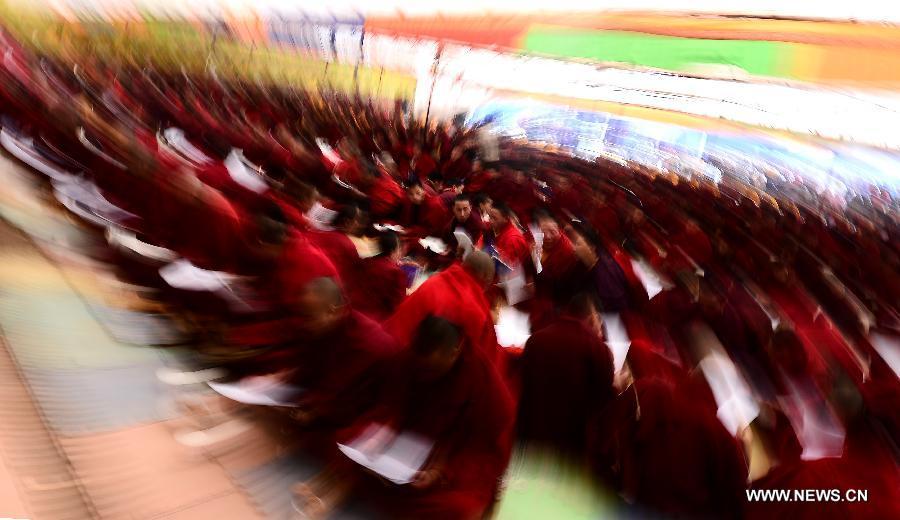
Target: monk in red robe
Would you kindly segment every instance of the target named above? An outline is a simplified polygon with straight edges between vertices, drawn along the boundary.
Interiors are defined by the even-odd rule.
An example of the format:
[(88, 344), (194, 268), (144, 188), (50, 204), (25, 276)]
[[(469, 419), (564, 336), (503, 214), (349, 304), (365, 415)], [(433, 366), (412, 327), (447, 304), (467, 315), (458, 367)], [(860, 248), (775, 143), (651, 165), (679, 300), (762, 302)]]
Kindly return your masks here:
[(401, 345), (409, 345), (420, 322), (429, 315), (448, 319), (462, 327), (469, 344), (479, 355), (492, 362), (500, 362), (502, 353), (497, 341), (489, 303), (484, 292), (494, 278), (494, 263), (486, 253), (475, 251), (466, 257), (462, 264), (456, 264), (430, 278), (401, 304), (394, 315), (385, 324), (386, 329), (395, 336)]
[(523, 233), (515, 221), (515, 215), (510, 208), (501, 202), (495, 201), (490, 211), (489, 215), (495, 238), (494, 247), (503, 263), (511, 267), (525, 265), (530, 261), (531, 249)]
[(345, 426), (373, 404), (374, 391), (380, 379), (382, 364), (397, 352), (396, 342), (377, 322), (350, 308), (340, 287), (333, 278), (321, 277), (307, 282), (301, 289), (295, 317), (299, 336), (288, 360), (292, 369), (287, 379), (293, 385), (302, 389), (296, 399), (299, 408), (293, 413), (294, 418), (306, 424)]
[(324, 516), (352, 491), (370, 493), (390, 518), (482, 519), (494, 502), (500, 479), (508, 463), (511, 452), (514, 411), (512, 399), (494, 368), (464, 344), (467, 340), (463, 331), (448, 320), (428, 316), (417, 326), (410, 349), (395, 360), (377, 407), (360, 419), (356, 426), (339, 433), (339, 439), (348, 444), (373, 425), (380, 428), (376, 434), (365, 441), (364, 451), (380, 453), (400, 434), (415, 434), (434, 443), (424, 463), (410, 484), (379, 483), (376, 477), (340, 458), (314, 480), (295, 487), (296, 501), (306, 515), (315, 518)]
[(519, 402), (517, 428), (520, 440), (530, 447), (552, 450), (579, 462), (584, 459), (589, 420), (606, 407), (613, 396), (613, 365), (611, 353), (602, 340), (599, 320), (589, 294), (575, 295), (562, 314), (549, 325), (537, 331), (528, 339), (519, 361), (521, 368), (521, 393)]
[(407, 294), (408, 276), (399, 263), (401, 252), (400, 242), (396, 234), (389, 232), (378, 237), (379, 252), (376, 256), (363, 260), (356, 285), (351, 292), (351, 301), (356, 309), (378, 321), (384, 321), (394, 313)]
[(600, 475), (611, 481), (636, 514), (693, 517), (740, 518), (745, 500), (744, 490), (747, 476), (747, 467), (740, 444), (727, 431), (716, 416), (716, 408), (696, 399), (693, 391), (684, 391), (684, 381), (677, 368), (651, 352), (632, 348), (628, 357), (630, 364), (636, 361), (630, 383), (615, 400), (615, 404), (597, 417), (600, 427), (595, 460), (601, 461)]

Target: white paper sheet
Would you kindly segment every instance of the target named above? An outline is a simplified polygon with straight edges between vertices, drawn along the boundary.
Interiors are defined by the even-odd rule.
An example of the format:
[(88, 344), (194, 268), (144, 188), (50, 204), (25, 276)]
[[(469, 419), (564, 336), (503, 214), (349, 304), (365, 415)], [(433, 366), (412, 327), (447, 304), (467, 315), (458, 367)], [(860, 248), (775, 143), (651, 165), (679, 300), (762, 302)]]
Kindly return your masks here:
[(239, 184), (256, 193), (263, 193), (269, 189), (268, 184), (257, 173), (252, 171), (244, 164), (240, 150), (233, 149), (223, 163), (232, 179)]
[(474, 249), (474, 245), (472, 240), (468, 233), (463, 229), (463, 228), (459, 227), (454, 231), (454, 235), (457, 241), (459, 247), (462, 247), (464, 251), (463, 256), (464, 260)]
[(270, 379), (256, 377), (243, 380), (233, 383), (222, 383), (208, 382), (207, 385), (217, 393), (227, 398), (240, 403), (252, 405), (269, 406), (296, 407), (295, 403), (288, 399), (301, 393), (300, 389), (274, 381)]
[(606, 342), (612, 354), (614, 365), (614, 372), (618, 373), (622, 369), (631, 345), (630, 338), (623, 322), (618, 313), (601, 313), (601, 317), (604, 325)]
[(379, 453), (371, 454), (365, 453), (363, 449), (370, 435), (363, 435), (353, 441), (348, 445), (338, 443), (338, 449), (351, 460), (390, 481), (399, 485), (407, 484), (413, 481), (427, 460), (433, 447), (433, 442), (421, 436), (411, 432), (401, 432)]
[(175, 127), (170, 127), (163, 132), (164, 137), (169, 145), (188, 159), (196, 163), (201, 164), (211, 162), (212, 159), (205, 154), (190, 143), (185, 136), (183, 130)]
[(500, 309), (498, 318), (495, 328), (498, 344), (504, 348), (517, 347), (523, 347), (531, 335), (530, 320), (528, 314), (524, 313), (513, 307), (504, 306)]
[(641, 282), (645, 289), (650, 299), (664, 290), (672, 287), (672, 285), (661, 278), (659, 274), (644, 260), (632, 259), (631, 261), (634, 272)]
[(438, 238), (429, 236), (419, 240), (419, 244), (424, 248), (434, 252), (442, 255), (446, 253), (448, 249), (447, 244), (442, 240)]

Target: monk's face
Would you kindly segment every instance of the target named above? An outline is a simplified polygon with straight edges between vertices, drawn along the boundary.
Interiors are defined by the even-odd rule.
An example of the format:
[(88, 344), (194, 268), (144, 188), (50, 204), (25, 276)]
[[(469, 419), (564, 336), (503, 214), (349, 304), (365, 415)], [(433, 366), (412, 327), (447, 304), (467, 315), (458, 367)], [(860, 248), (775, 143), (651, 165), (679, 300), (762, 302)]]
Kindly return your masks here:
[(499, 230), (503, 228), (509, 221), (506, 217), (501, 211), (496, 208), (491, 207), (489, 211), (489, 216), (491, 225), (495, 230)]
[(470, 217), (472, 211), (472, 207), (470, 202), (466, 200), (460, 200), (454, 202), (453, 211), (454, 216), (457, 222), (466, 222)]
[(425, 192), (423, 187), (418, 185), (414, 185), (408, 189), (408, 196), (410, 201), (414, 204), (421, 204), (424, 199)]
[(305, 290), (299, 299), (297, 307), (297, 314), (300, 319), (300, 323), (299, 328), (310, 336), (315, 337), (321, 336), (335, 329), (339, 324), (342, 314), (343, 309), (330, 304), (313, 291)]
[(553, 219), (543, 219), (538, 223), (544, 238), (544, 242), (549, 245), (554, 243), (560, 238), (560, 232), (559, 225)]
[(598, 259), (597, 254), (592, 245), (580, 234), (576, 232), (572, 234), (572, 243), (575, 254), (583, 264), (590, 266), (594, 265)]
[(416, 354), (416, 370), (415, 375), (417, 380), (422, 381), (433, 381), (448, 373), (455, 365), (459, 357), (461, 350), (460, 345), (455, 345), (436, 349), (427, 355)]

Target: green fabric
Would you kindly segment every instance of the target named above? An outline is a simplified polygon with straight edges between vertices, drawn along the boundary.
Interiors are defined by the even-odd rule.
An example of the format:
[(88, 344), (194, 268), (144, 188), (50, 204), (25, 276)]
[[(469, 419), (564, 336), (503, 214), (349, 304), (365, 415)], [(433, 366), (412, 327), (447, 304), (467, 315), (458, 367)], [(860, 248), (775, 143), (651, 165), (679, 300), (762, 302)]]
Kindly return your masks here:
[(688, 70), (693, 64), (713, 64), (737, 66), (755, 75), (788, 77), (791, 56), (793, 49), (790, 43), (764, 41), (712, 40), (670, 37), (628, 32), (582, 30), (536, 26), (529, 30), (524, 39), (524, 51), (564, 57), (626, 63), (676, 71)]

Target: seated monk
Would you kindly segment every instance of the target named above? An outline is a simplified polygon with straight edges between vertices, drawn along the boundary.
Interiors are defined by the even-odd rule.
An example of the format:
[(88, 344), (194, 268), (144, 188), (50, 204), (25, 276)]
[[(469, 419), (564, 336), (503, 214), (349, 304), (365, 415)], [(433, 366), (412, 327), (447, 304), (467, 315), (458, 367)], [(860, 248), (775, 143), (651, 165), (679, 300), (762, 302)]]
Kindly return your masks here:
[(473, 245), (477, 246), (484, 233), (484, 222), (479, 212), (473, 209), (473, 204), (469, 195), (456, 195), (452, 203), (452, 216), (444, 226), (440, 237), (451, 247), (451, 251), (455, 250), (458, 246), (458, 241), (454, 234), (457, 229), (461, 229), (469, 235)]
[(489, 213), (491, 225), (494, 233), (494, 247), (503, 263), (511, 267), (527, 265), (530, 261), (531, 247), (516, 222), (515, 215), (509, 207), (502, 203), (495, 201)]
[(299, 406), (293, 413), (294, 418), (305, 424), (314, 423), (321, 425), (344, 426), (373, 404), (374, 391), (382, 363), (397, 352), (395, 341), (374, 321), (348, 306), (340, 287), (332, 277), (320, 277), (310, 281), (301, 289), (296, 317), (301, 339), (293, 348), (288, 360), (292, 367), (286, 379), (294, 386), (302, 389), (296, 400)]
[[(746, 518), (862, 518), (866, 519), (897, 518), (900, 514), (900, 472), (898, 468), (898, 454), (895, 442), (882, 422), (866, 408), (861, 394), (849, 376), (840, 372), (832, 389), (832, 403), (844, 422), (846, 429), (844, 449), (840, 457), (803, 460), (799, 458), (799, 450), (795, 450), (796, 458), (777, 460), (778, 464), (764, 476), (753, 483), (754, 490), (789, 490), (792, 500), (794, 490), (837, 490), (838, 496), (816, 504), (793, 500), (776, 502), (753, 501), (748, 503)], [(864, 500), (858, 495), (860, 491), (867, 493)]]
[(406, 273), (400, 266), (401, 247), (397, 234), (392, 232), (387, 232), (378, 237), (379, 253), (375, 256), (362, 261), (361, 272), (356, 285), (353, 289), (351, 298), (354, 308), (378, 321), (383, 321), (391, 316), (407, 295), (408, 278)]
[(433, 444), (422, 466), (408, 484), (396, 484), (384, 481), (339, 455), (315, 479), (295, 486), (296, 504), (308, 518), (318, 518), (326, 515), (352, 492), (369, 494), (390, 518), (478, 519), (483, 517), (494, 502), (500, 479), (508, 463), (512, 448), (513, 401), (496, 371), (470, 348), (465, 347), (465, 336), (461, 329), (445, 319), (428, 316), (418, 325), (410, 348), (395, 359), (377, 406), (352, 427), (338, 434), (342, 442), (350, 444), (373, 425), (379, 432), (367, 438), (359, 449), (370, 454), (382, 453), (399, 434), (415, 434)]
[(578, 260), (571, 242), (566, 235), (562, 233), (556, 220), (546, 212), (536, 210), (534, 220), (539, 227), (543, 236), (541, 251), (541, 271), (534, 277), (535, 297), (531, 303), (531, 322), (536, 329), (542, 324), (551, 322), (559, 305), (563, 304), (575, 294), (580, 281), (576, 275)]
[(527, 341), (520, 359), (522, 385), (518, 413), (517, 429), (520, 440), (530, 447), (552, 450), (578, 461), (583, 460), (589, 419), (603, 409), (613, 397), (613, 363), (611, 353), (601, 338), (599, 318), (588, 294), (578, 294), (568, 304), (562, 314), (549, 325), (535, 332)]
[(458, 324), (462, 328), (471, 347), (490, 362), (500, 362), (501, 350), (497, 342), (490, 305), (484, 291), (494, 279), (494, 261), (484, 252), (474, 251), (460, 264), (456, 264), (430, 278), (415, 291), (405, 299), (394, 314), (385, 324), (385, 328), (403, 345), (409, 345), (419, 323), (428, 315), (445, 318)]
[(685, 388), (691, 384), (678, 368), (651, 351), (633, 347), (629, 352), (625, 368), (616, 380), (620, 393), (609, 408), (595, 418), (598, 426), (593, 437), (592, 460), (598, 464), (598, 472), (616, 488), (623, 499), (638, 515), (713, 518), (728, 518), (741, 517), (745, 497), (744, 492), (748, 471), (740, 443), (728, 433), (716, 415), (716, 408), (695, 397), (695, 392)]

